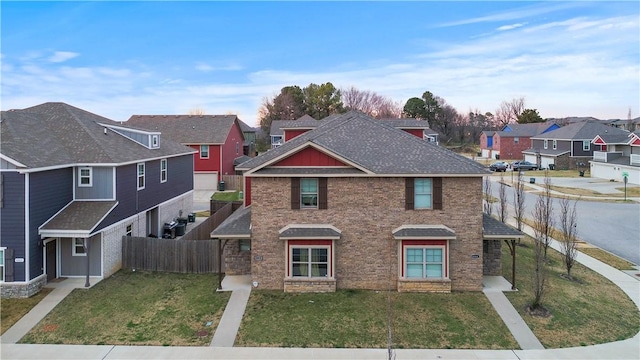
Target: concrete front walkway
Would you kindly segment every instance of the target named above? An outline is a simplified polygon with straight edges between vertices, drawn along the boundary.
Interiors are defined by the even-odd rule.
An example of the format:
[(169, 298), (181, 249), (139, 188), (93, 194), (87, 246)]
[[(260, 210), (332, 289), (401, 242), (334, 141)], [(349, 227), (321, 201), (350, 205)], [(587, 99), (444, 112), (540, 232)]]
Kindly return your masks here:
[(241, 323), (251, 291), (251, 275), (245, 275), (243, 276), (225, 276), (222, 282), (222, 288), (218, 291), (232, 291), (232, 294), (228, 302), (212, 339), (210, 346), (215, 347), (233, 347), (237, 333)]

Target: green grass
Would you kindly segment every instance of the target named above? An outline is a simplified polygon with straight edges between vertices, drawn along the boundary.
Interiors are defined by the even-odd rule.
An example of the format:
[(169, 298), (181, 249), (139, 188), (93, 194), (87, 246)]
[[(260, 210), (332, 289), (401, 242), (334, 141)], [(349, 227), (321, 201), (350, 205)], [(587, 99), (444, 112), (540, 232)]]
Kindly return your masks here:
[[(209, 344), (230, 295), (230, 293), (216, 293), (217, 276), (210, 274), (184, 274), (120, 271), (111, 277), (102, 281), (89, 289), (76, 289), (66, 298), (20, 341), (22, 343), (75, 344), (100, 344), (205, 346)], [(213, 325), (205, 326), (210, 321)]]
[[(535, 317), (528, 314), (525, 309), (532, 300), (531, 280), (533, 272), (533, 240), (528, 237), (522, 242), (526, 247), (517, 247), (517, 265), (516, 284), (519, 291), (506, 293), (508, 298), (544, 346), (548, 348), (558, 348), (589, 345), (617, 341), (632, 337), (640, 331), (640, 313), (635, 305), (623, 291), (608, 280), (580, 264), (575, 264), (572, 275), (580, 281), (571, 281), (564, 278), (565, 270), (558, 252), (549, 248), (547, 291), (541, 302), (553, 315), (546, 318)], [(504, 278), (511, 280), (511, 259), (507, 246), (503, 244), (502, 264)]]
[(239, 191), (225, 191), (223, 192), (215, 192), (212, 196), (212, 200), (223, 201), (236, 201), (241, 200), (239, 196)]
[(584, 246), (579, 246), (578, 249), (579, 251), (588, 255), (613, 267), (619, 270), (635, 270), (634, 264), (619, 257), (613, 254), (596, 247)]
[(29, 298), (23, 298), (1, 299), (0, 302), (0, 334), (2, 334), (12, 326), (31, 310), (35, 306), (47, 295), (53, 290), (50, 288), (43, 288), (40, 292)]
[[(294, 294), (266, 290), (252, 292), (236, 342), (236, 346), (303, 347), (382, 348), (387, 347), (387, 293), (383, 291), (340, 290), (335, 293), (312, 293)], [(471, 349), (508, 349), (517, 348), (517, 344), (486, 298), (482, 293), (462, 292), (447, 294), (428, 294), (391, 292), (393, 320), (393, 346), (397, 348), (448, 348)]]

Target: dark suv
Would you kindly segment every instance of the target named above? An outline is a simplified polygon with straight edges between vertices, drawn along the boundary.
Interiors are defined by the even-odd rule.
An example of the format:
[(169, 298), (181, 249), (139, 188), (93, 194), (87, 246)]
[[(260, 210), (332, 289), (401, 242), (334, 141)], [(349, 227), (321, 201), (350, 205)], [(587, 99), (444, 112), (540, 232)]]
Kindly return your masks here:
[(537, 165), (527, 161), (515, 161), (517, 162), (513, 162), (511, 166), (514, 171), (525, 170), (537, 170), (538, 166)]

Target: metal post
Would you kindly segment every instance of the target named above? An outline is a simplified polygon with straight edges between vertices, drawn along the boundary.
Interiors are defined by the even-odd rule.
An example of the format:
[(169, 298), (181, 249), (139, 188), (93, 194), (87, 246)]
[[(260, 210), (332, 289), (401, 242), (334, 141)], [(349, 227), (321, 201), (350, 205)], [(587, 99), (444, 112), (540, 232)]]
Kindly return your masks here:
[(89, 245), (89, 239), (85, 238), (83, 243), (86, 257), (86, 278), (85, 287), (90, 287), (90, 266)]

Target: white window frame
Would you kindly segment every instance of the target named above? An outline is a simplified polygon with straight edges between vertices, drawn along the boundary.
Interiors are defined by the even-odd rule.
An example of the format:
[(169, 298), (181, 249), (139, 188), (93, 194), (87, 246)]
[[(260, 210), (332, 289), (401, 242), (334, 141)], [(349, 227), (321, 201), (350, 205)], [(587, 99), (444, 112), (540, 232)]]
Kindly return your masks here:
[(552, 146), (553, 150), (556, 150), (557, 148), (557, 140), (553, 140), (553, 142)]
[(6, 282), (5, 281), (5, 272), (6, 274), (5, 267), (5, 253), (6, 247), (0, 247), (0, 270), (1, 268), (0, 275), (0, 283)]
[(137, 190), (141, 190), (145, 188), (146, 182), (145, 175), (146, 171), (145, 167), (145, 163), (139, 163), (136, 165), (137, 183)]
[[(289, 247), (289, 258), (288, 263), (290, 278), (295, 279), (310, 279), (314, 278), (319, 279), (327, 279), (331, 278), (332, 270), (332, 252), (331, 250), (332, 246), (328, 245), (293, 245)], [(311, 251), (314, 249), (323, 249), (327, 251), (327, 271), (326, 276), (313, 276), (311, 267), (314, 263), (312, 260)], [(294, 276), (293, 271), (293, 253), (294, 249), (306, 249), (308, 253), (307, 270), (307, 276)], [(323, 262), (314, 262), (317, 263), (325, 263)]]
[[(300, 181), (300, 208), (303, 209), (318, 209), (319, 186), (319, 180), (316, 178), (301, 178)], [(305, 182), (305, 180), (315, 180), (315, 186), (316, 184), (315, 192), (309, 192), (311, 191), (304, 192), (303, 189), (303, 182)], [(303, 196), (315, 196), (315, 205), (305, 205), (303, 201)]]
[(519, 137), (514, 137), (514, 144), (519, 144)]
[(156, 148), (159, 147), (159, 136), (157, 135), (152, 135), (151, 138), (151, 146), (152, 148)]
[[(414, 209), (433, 209), (433, 182), (432, 178), (414, 178)], [(424, 192), (418, 192), (417, 187), (418, 189), (418, 183), (423, 181), (429, 181), (428, 191)], [(418, 200), (419, 196), (424, 198), (425, 196), (429, 198), (429, 202), (428, 206), (418, 206)]]
[(208, 159), (210, 154), (209, 155), (210, 149), (209, 145), (200, 145), (200, 158), (203, 159)]
[(168, 163), (167, 159), (161, 159), (160, 162), (160, 181), (161, 183), (165, 183), (167, 181), (167, 177), (168, 173), (167, 174)]
[(548, 149), (548, 139), (544, 139), (543, 142), (544, 142), (543, 147), (544, 149)]
[[(72, 256), (86, 256), (85, 248), (84, 247), (84, 243), (85, 239), (83, 238), (72, 238)], [(78, 248), (80, 248), (83, 250), (80, 252), (78, 252)], [(78, 240), (83, 241), (79, 244), (78, 245)]]
[(126, 224), (125, 232), (125, 236), (132, 236), (133, 224), (128, 224), (127, 226)]
[[(447, 245), (402, 245), (403, 258), (402, 269), (404, 279), (431, 280), (439, 280), (448, 278), (448, 266), (449, 262), (447, 258), (448, 254)], [(425, 249), (440, 249), (442, 252), (441, 270), (442, 276), (440, 277), (426, 277), (426, 270), (425, 266), (429, 264), (426, 260), (426, 256)], [(408, 274), (407, 264), (408, 266), (407, 257), (407, 249), (422, 249), (423, 253), (423, 259), (422, 263), (423, 269), (423, 277), (409, 277)]]
[[(92, 167), (79, 167), (78, 170), (78, 187), (92, 187)], [(84, 175), (82, 174), (84, 170), (88, 170), (88, 175)], [(88, 177), (88, 183), (83, 183), (83, 179), (87, 179)]]
[(582, 147), (583, 151), (590, 151), (591, 147), (591, 141), (589, 140), (583, 140), (583, 144)]

